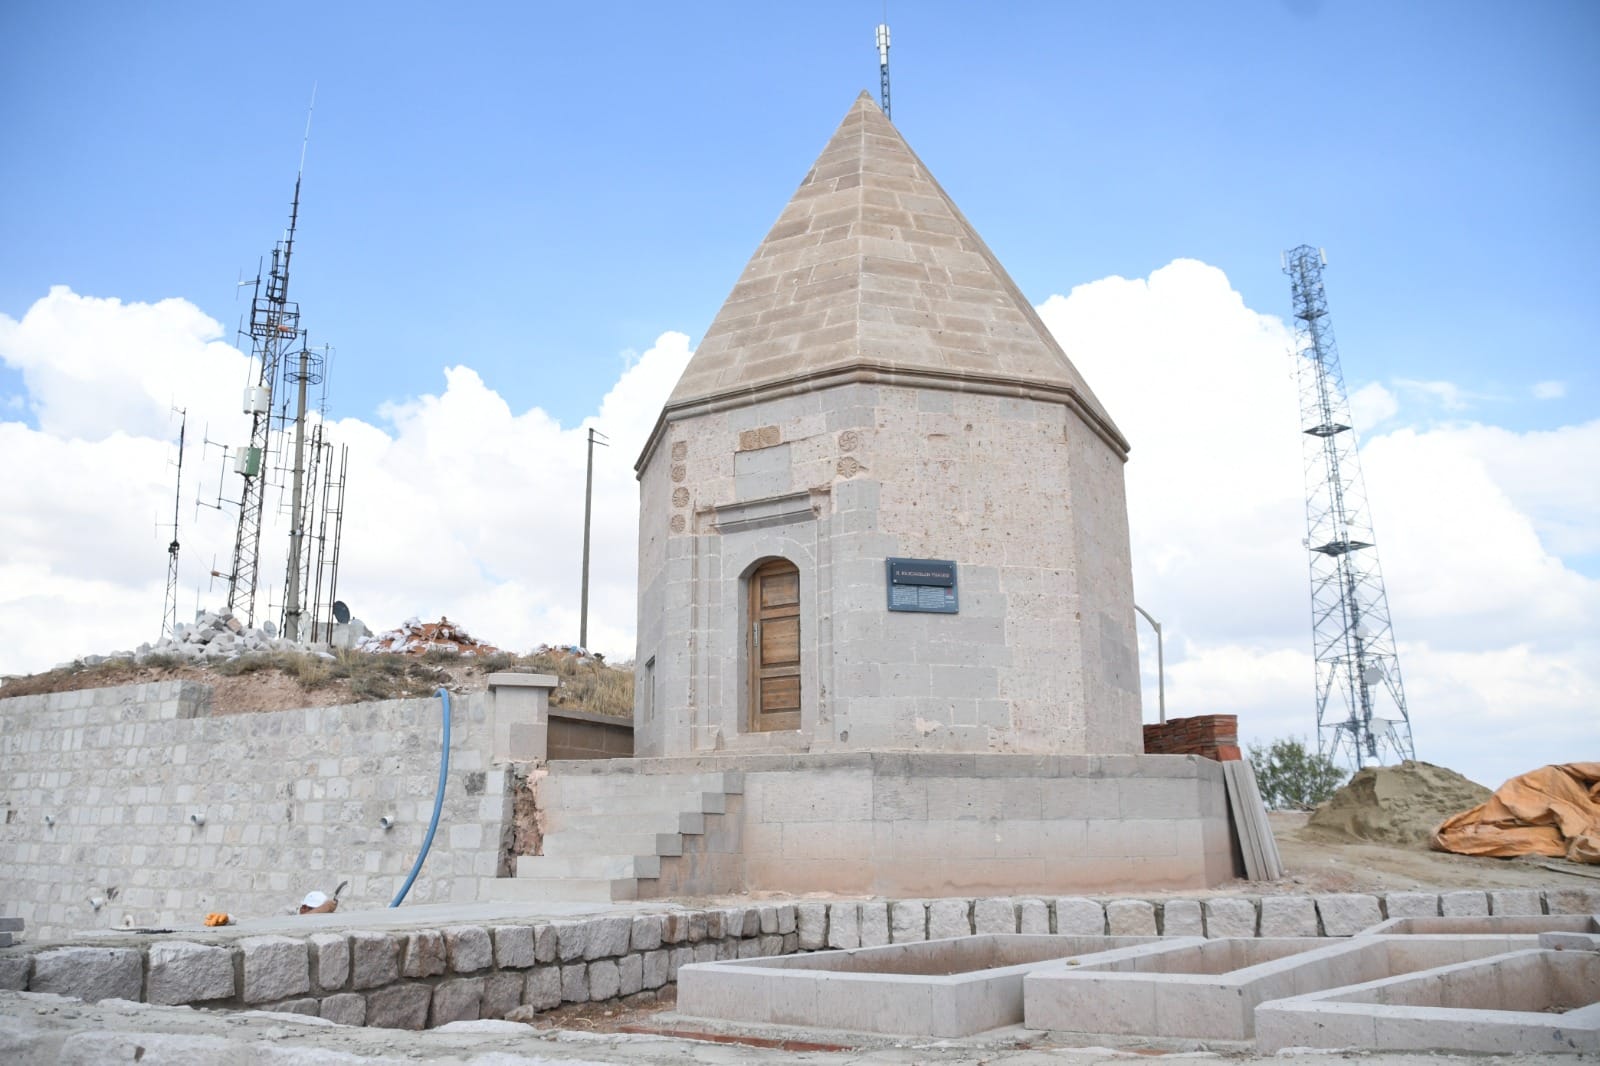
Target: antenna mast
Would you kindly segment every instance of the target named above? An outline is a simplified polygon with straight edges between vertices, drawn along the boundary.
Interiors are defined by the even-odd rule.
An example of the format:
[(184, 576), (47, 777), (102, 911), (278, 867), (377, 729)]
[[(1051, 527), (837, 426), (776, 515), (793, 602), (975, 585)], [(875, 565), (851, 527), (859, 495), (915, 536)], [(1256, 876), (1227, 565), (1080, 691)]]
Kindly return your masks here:
[(174, 503), (174, 514), (172, 539), (168, 547), (169, 561), (163, 610), (162, 637), (166, 638), (175, 635), (177, 621), (177, 591), (180, 545), (178, 536), (183, 457), (186, 433), (186, 409), (182, 409), (178, 447), (177, 472)]
[(231, 568), (228, 575), (227, 608), (237, 614), (242, 611), (246, 625), (254, 626), (262, 524), (273, 433), (272, 404), (284, 355), (301, 339), (298, 305), (288, 300), (290, 266), (297, 223), (305, 153), (314, 105), (314, 88), (291, 206), (291, 216), (285, 238), (274, 247), (264, 295), (259, 271), (255, 280), (248, 333), (258, 374), (256, 384), (244, 391), (243, 411), (253, 418), (249, 445), (235, 453), (234, 468), (244, 481)]
[(886, 118), (891, 117), (889, 60), (890, 44), (890, 29), (886, 20), (886, 4), (885, 7), (885, 21), (876, 27), (876, 44), (879, 58), (880, 76), (880, 100), (881, 108)]
[(1390, 760), (1416, 758), (1398, 660), (1349, 410), (1321, 276), (1326, 260), (1320, 250), (1304, 244), (1283, 254), (1283, 270), (1291, 279), (1296, 327), (1294, 354), (1299, 384), (1306, 483), (1307, 547), (1309, 551), (1319, 753), (1336, 759), (1343, 755), (1357, 768)]

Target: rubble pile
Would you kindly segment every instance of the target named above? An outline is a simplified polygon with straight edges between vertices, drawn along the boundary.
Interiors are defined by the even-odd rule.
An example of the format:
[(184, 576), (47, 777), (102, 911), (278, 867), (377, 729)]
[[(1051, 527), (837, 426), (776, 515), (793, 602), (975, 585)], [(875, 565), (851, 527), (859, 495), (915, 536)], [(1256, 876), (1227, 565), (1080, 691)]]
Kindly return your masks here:
[[(476, 640), (461, 626), (442, 616), (438, 622), (423, 623), (416, 616), (406, 620), (399, 628), (376, 634), (367, 633), (353, 643), (356, 650), (373, 653), (394, 653), (412, 655), (421, 655), (434, 650), (454, 652), (464, 657), (494, 654), (500, 651), (498, 647)], [(366, 627), (352, 619), (351, 626), (359, 626), (364, 631)], [(334, 643), (338, 644), (338, 635), (336, 631)]]
[[(293, 641), (280, 637), (276, 626), (270, 622), (254, 628), (245, 626), (229, 609), (218, 611), (198, 611), (194, 623), (177, 623), (173, 635), (152, 643), (141, 644), (135, 651), (115, 652), (108, 656), (90, 655), (77, 661), (83, 665), (93, 666), (109, 660), (128, 659), (142, 664), (153, 656), (175, 657), (194, 663), (225, 661), (250, 653), (274, 651), (297, 651), (333, 659), (331, 643), (320, 641)], [(348, 627), (335, 626), (335, 647), (340, 630)], [(353, 620), (351, 626), (361, 625)]]

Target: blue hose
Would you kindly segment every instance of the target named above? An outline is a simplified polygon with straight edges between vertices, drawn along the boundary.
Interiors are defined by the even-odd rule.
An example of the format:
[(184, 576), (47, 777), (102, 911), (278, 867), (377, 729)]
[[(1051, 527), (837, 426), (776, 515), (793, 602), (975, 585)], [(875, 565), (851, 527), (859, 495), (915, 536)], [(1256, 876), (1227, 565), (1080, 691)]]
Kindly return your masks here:
[(451, 732), (451, 707), (448, 691), (442, 687), (437, 692), (442, 701), (443, 734), (440, 766), (435, 801), (430, 822), (418, 856), (408, 876), (389, 906), (398, 907), (404, 899), (418, 875), (429, 852), (439, 822), (447, 781)]

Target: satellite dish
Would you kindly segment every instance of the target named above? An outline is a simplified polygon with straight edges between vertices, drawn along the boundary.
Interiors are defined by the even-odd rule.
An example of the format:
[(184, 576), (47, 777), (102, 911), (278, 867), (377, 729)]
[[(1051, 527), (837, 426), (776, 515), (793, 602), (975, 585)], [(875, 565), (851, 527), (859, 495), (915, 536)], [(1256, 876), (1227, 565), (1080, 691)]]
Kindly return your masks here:
[(339, 624), (345, 624), (349, 622), (351, 617), (348, 606), (341, 600), (336, 600), (332, 606), (332, 610), (334, 618)]

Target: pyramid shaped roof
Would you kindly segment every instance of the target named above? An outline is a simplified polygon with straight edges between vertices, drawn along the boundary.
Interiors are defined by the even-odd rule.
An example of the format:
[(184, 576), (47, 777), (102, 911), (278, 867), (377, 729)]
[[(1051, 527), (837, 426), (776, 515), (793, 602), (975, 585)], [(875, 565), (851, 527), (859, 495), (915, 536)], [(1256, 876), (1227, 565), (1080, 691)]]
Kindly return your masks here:
[(850, 381), (875, 381), (1062, 399), (1121, 453), (1128, 444), (1020, 290), (939, 184), (867, 93), (862, 92), (749, 262), (672, 392), (663, 419), (698, 408)]

